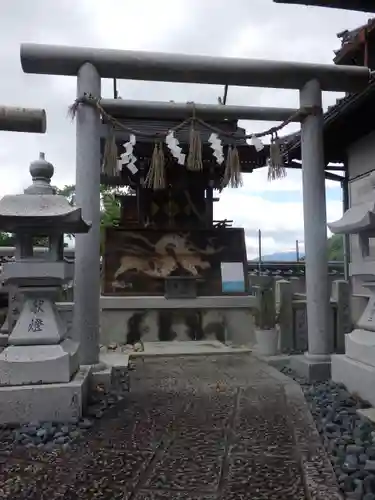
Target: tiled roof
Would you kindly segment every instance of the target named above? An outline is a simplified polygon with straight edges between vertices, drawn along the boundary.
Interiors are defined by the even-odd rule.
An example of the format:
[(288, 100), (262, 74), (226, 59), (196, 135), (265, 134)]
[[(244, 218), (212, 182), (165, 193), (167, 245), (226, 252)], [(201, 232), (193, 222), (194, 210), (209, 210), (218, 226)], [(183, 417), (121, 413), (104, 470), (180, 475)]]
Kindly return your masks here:
[(368, 12), (375, 12), (375, 5), (374, 0), (272, 0), (276, 3), (283, 4), (290, 4), (312, 6), (316, 6), (334, 8), (357, 11)]
[[(336, 125), (338, 120), (345, 116), (345, 119), (349, 124), (350, 120), (350, 115), (361, 107), (366, 108), (368, 100), (375, 98), (375, 77), (373, 77), (365, 90), (360, 93), (347, 95), (346, 97), (337, 100), (335, 105), (329, 107), (327, 111), (324, 115), (324, 133), (325, 135)], [(288, 160), (299, 159), (300, 155), (301, 141), (301, 136), (300, 131), (283, 137), (285, 155)], [(351, 124), (355, 129), (355, 123)]]

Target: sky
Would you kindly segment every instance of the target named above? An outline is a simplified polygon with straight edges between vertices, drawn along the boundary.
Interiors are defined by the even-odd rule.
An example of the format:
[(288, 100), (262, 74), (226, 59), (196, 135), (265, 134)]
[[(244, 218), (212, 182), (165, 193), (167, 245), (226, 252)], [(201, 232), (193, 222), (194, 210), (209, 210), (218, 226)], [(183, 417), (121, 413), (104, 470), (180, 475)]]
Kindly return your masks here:
[[(75, 127), (67, 115), (67, 108), (75, 100), (76, 78), (23, 74), (20, 62), (20, 44), (26, 42), (220, 56), (256, 58), (324, 63), (332, 63), (333, 51), (341, 46), (336, 34), (346, 29), (352, 29), (368, 21), (369, 14), (312, 7), (273, 4), (272, 0), (145, 0), (1, 0), (0, 60), (2, 64), (0, 86), (3, 105), (46, 108), (48, 132), (44, 135), (0, 132), (0, 195), (19, 192), (30, 183), (28, 165), (43, 151), (55, 168), (54, 184), (60, 187), (75, 183)], [(248, 258), (257, 256), (257, 231), (261, 228), (263, 237), (262, 245), (264, 254), (293, 250), (297, 239), (303, 251), (303, 214), (301, 176), (299, 171), (290, 171), (284, 180), (267, 182), (267, 169), (244, 176), (244, 186), (239, 189), (227, 189), (215, 205), (215, 219), (233, 219), (235, 226), (245, 227)], [(125, 99), (136, 99), (184, 102), (217, 103), (218, 97), (223, 95), (223, 87), (206, 85), (119, 81), (119, 95)], [(298, 91), (267, 89), (229, 87), (228, 104), (259, 106), (298, 107)], [(332, 222), (342, 215), (341, 190), (337, 183), (327, 181), (327, 219)], [(268, 129), (274, 123), (266, 122), (239, 122), (250, 133)], [(102, 97), (113, 97), (112, 82), (104, 79), (102, 86)], [(323, 101), (325, 107), (334, 103), (340, 94), (324, 92)], [(286, 134), (296, 129), (296, 124), (285, 129)]]

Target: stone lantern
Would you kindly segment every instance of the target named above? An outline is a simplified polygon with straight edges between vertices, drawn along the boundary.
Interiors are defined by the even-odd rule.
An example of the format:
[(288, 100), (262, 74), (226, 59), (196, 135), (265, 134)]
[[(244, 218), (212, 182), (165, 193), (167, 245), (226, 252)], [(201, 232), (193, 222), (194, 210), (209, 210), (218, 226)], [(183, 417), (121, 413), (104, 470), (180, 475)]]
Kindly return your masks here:
[[(19, 317), (9, 337), (8, 345), (0, 354), (0, 423), (36, 421), (73, 421), (81, 415), (88, 375), (88, 371), (79, 367), (78, 343), (67, 337), (67, 327), (60, 318), (55, 302), (62, 285), (69, 279), (67, 265), (63, 260), (64, 237), (66, 233), (84, 233), (89, 231), (91, 225), (82, 220), (81, 209), (70, 205), (65, 197), (57, 195), (51, 184), (54, 169), (41, 152), (39, 160), (31, 163), (30, 168), (32, 183), (22, 194), (5, 196), (0, 201), (0, 230), (14, 233), (16, 241), (16, 262), (5, 263), (3, 271), (4, 283), (16, 286), (23, 297), (23, 303)], [(48, 251), (34, 256), (34, 240), (42, 237), (46, 239)]]

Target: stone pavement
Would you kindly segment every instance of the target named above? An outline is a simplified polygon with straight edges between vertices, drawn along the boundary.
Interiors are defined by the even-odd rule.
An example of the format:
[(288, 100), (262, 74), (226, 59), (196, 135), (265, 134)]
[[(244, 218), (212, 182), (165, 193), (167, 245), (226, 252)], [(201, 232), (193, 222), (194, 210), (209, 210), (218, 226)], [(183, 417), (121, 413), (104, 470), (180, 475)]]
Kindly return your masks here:
[(52, 453), (38, 449), (15, 448), (0, 436), (0, 499), (57, 500), (89, 499), (108, 500), (301, 500), (336, 500), (340, 498), (330, 464), (320, 443), (318, 435), (300, 389), (293, 381), (247, 354), (136, 359), (131, 376), (131, 390), (124, 400), (111, 410), (78, 442), (67, 450)]

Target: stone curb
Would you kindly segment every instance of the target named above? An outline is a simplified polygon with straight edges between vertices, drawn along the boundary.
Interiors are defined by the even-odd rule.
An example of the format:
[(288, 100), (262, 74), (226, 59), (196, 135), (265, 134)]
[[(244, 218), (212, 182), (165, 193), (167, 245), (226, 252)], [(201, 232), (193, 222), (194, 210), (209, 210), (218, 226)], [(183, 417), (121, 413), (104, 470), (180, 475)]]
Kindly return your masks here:
[(268, 364), (270, 375), (276, 379), (283, 385), (287, 404), (289, 411), (290, 424), (293, 434), (307, 497), (308, 500), (343, 500), (344, 498), (340, 491), (333, 468), (321, 440), (313, 418), (309, 409), (302, 390), (298, 383), (283, 374)]

